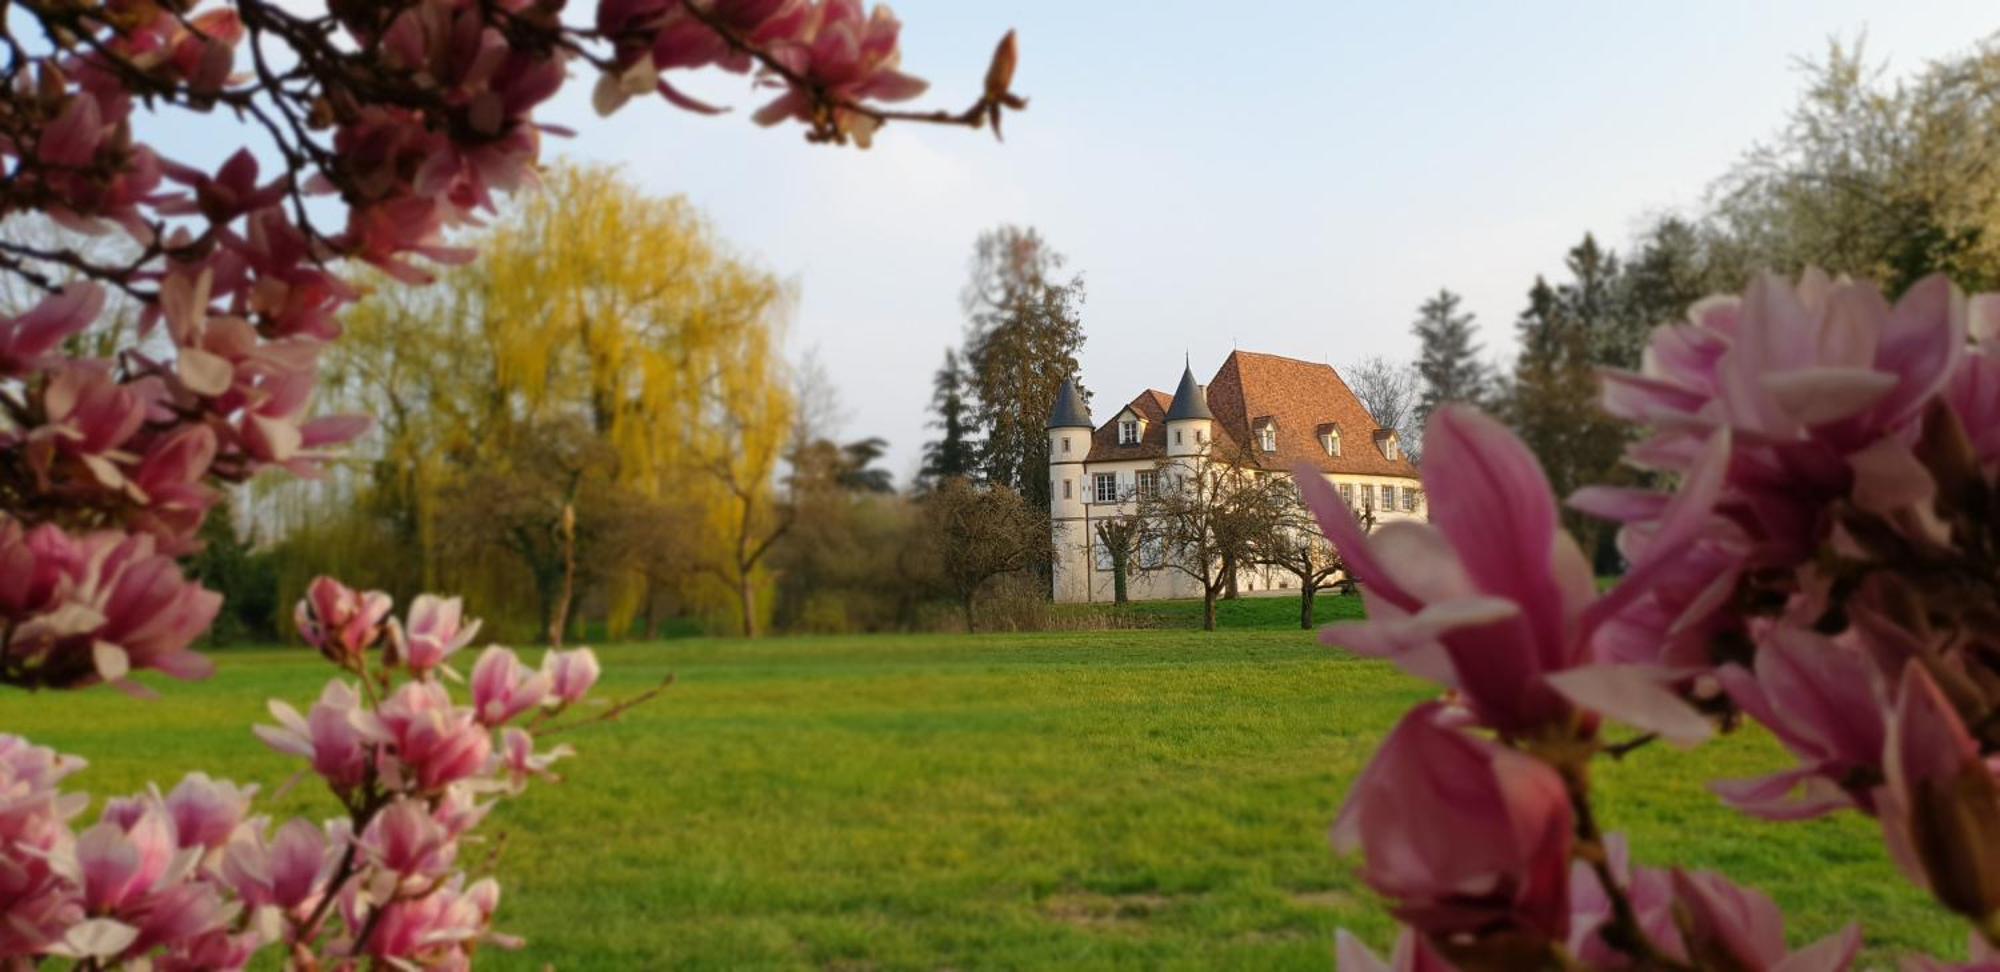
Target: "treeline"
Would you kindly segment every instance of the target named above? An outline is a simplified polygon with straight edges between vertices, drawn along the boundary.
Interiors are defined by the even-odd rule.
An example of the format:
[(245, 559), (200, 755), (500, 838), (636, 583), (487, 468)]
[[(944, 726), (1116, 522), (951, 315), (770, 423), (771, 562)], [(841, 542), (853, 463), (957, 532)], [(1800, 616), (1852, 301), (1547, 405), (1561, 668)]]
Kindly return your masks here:
[[(1621, 461), (1630, 433), (1597, 406), (1599, 369), (1637, 367), (1651, 328), (1683, 319), (1690, 304), (1709, 294), (1740, 291), (1751, 275), (1765, 270), (1793, 274), (1808, 266), (1881, 282), (1892, 296), (1929, 273), (1944, 272), (1969, 291), (2000, 286), (2000, 61), (2000, 46), (1990, 39), (1967, 54), (1934, 63), (1910, 79), (1893, 83), (1869, 67), (1861, 45), (1832, 44), (1824, 57), (1804, 64), (1805, 88), (1782, 127), (1715, 182), (1702, 208), (1647, 219), (1620, 255), (1587, 233), (1563, 255), (1560, 273), (1534, 279), (1514, 325), (1519, 347), (1512, 362), (1488, 360), (1457, 295), (1446, 289), (1424, 301), (1412, 328), (1420, 344), (1413, 391), (1418, 421), (1443, 401), (1473, 401), (1503, 416), (1540, 457), (1559, 496), (1592, 482), (1632, 482), (1639, 474)], [(1617, 568), (1609, 532), (1578, 514), (1566, 524), (1605, 571)]]
[(731, 250), (684, 200), (648, 197), (613, 169), (563, 166), (476, 241), (485, 258), (420, 288), (382, 277), (342, 321), (346, 334), (324, 366), (321, 411), (370, 414), (377, 427), (319, 482), (243, 494), (211, 526), (189, 569), (230, 597), (216, 640), (267, 640), (287, 635), (289, 606), (312, 577), (323, 572), (406, 599), (421, 591), (460, 591), (495, 635), (522, 640), (651, 637), (678, 632), (842, 631), (1037, 624), (1046, 613), (1047, 524), (1043, 420), (1057, 385), (1075, 371), (1081, 279), (1058, 279), (1063, 261), (1031, 231), (1003, 228), (980, 238), (964, 300), (969, 323), (963, 365), (951, 364), (957, 424), (908, 495), (877, 464), (887, 445), (880, 440), (834, 441), (835, 394), (815, 368), (788, 365), (779, 353), (789, 288)]

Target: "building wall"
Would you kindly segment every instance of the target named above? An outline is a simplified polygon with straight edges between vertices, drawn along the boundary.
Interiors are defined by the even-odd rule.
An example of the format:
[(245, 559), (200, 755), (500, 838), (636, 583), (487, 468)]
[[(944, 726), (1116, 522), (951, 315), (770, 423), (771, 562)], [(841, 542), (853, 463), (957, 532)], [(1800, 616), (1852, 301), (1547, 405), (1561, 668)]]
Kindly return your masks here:
[[(1110, 568), (1098, 569), (1095, 525), (1105, 519), (1135, 515), (1137, 503), (1131, 499), (1139, 472), (1159, 469), (1159, 459), (1094, 462), (1051, 462), (1052, 527), (1054, 546), (1054, 600), (1065, 603), (1111, 601), (1114, 597), (1114, 576)], [(1333, 473), (1325, 476), (1337, 489), (1347, 485), (1359, 510), (1365, 485), (1378, 501), (1376, 525), (1397, 520), (1426, 520), (1428, 507), (1421, 493), (1415, 510), (1403, 510), (1404, 489), (1420, 489), (1420, 482), (1414, 478)], [(1133, 600), (1201, 597), (1200, 584), (1185, 572), (1169, 567), (1144, 569), (1137, 564), (1128, 577), (1127, 594)], [(1245, 594), (1296, 590), (1296, 577), (1278, 568), (1245, 568), (1238, 572), (1238, 590)], [(1098, 503), (1093, 486), (1096, 474), (1114, 474), (1120, 502)], [(1397, 498), (1394, 511), (1378, 509), (1383, 486), (1393, 487)], [(1071, 449), (1087, 448), (1088, 432), (1078, 430), (1057, 430), (1075, 437)], [(1052, 461), (1063, 458), (1052, 440)], [(1069, 484), (1068, 498), (1064, 493), (1064, 480)]]

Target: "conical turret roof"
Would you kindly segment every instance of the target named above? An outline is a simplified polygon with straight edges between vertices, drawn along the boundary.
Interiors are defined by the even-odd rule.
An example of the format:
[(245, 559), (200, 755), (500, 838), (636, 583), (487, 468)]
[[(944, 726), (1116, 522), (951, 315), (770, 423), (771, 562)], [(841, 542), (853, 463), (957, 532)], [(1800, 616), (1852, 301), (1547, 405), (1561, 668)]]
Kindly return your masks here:
[(1168, 422), (1191, 419), (1214, 420), (1202, 389), (1189, 365), (1186, 369), (1174, 396), (1170, 407), (1165, 417)]
[(1072, 379), (1064, 382), (1059, 390), (1057, 398), (1046, 427), (1050, 429), (1067, 428), (1095, 428), (1076, 382)]

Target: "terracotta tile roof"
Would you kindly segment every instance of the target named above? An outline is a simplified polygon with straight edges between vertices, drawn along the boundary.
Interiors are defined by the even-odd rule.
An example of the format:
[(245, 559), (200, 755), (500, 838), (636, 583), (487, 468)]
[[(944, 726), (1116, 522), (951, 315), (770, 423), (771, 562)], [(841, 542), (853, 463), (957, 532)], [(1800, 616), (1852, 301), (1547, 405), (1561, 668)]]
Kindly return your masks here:
[[(1092, 462), (1160, 458), (1166, 455), (1166, 437), (1164, 417), (1171, 402), (1171, 396), (1158, 390), (1149, 389), (1118, 410), (1108, 421), (1093, 432), (1091, 447), (1085, 461)], [(1129, 407), (1146, 421), (1140, 441), (1137, 445), (1119, 445), (1117, 430), (1118, 417)]]
[[(1108, 421), (1093, 432), (1091, 448), (1086, 458), (1086, 462), (1155, 459), (1166, 457), (1167, 435), (1165, 417), (1172, 403), (1172, 396), (1159, 390), (1149, 389), (1118, 410)], [(1128, 406), (1146, 420), (1140, 442), (1134, 445), (1122, 445), (1118, 443), (1117, 418)], [(1215, 423), (1213, 434), (1215, 451), (1219, 454), (1234, 454), (1235, 447), (1220, 423)]]
[[(1221, 430), (1217, 440), (1251, 441), (1252, 422), (1271, 417), (1277, 424), (1276, 452), (1253, 451), (1252, 458), (1264, 469), (1286, 469), (1301, 461), (1327, 472), (1416, 477), (1416, 470), (1403, 455), (1391, 461), (1378, 446), (1382, 431), (1359, 400), (1331, 366), (1261, 353), (1233, 351), (1207, 386), (1207, 400)], [(1342, 455), (1328, 456), (1318, 439), (1331, 426), (1342, 433)]]

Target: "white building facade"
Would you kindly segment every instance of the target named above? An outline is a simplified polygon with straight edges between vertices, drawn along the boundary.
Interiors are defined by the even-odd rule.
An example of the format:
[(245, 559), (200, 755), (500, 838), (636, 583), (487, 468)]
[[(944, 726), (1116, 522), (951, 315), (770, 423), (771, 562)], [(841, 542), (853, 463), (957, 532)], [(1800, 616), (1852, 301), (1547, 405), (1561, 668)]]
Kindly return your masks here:
[[(1357, 512), (1372, 511), (1376, 523), (1427, 516), (1417, 472), (1392, 431), (1382, 429), (1330, 365), (1236, 350), (1225, 361), (1207, 385), (1198, 384), (1190, 366), (1173, 396), (1151, 389), (1132, 399), (1101, 425), (1094, 425), (1075, 385), (1065, 384), (1048, 423), (1055, 600), (1062, 602), (1112, 601), (1114, 580), (1110, 555), (1096, 534), (1104, 520), (1135, 517), (1139, 501), (1167, 478), (1213, 461), (1250, 465), (1254, 474), (1286, 476), (1300, 463), (1318, 469)], [(1129, 566), (1126, 594), (1133, 600), (1201, 597), (1200, 586), (1190, 574), (1163, 564), (1160, 551), (1142, 548)], [(1281, 568), (1247, 566), (1237, 570), (1237, 590), (1244, 595), (1296, 592), (1297, 577)]]

